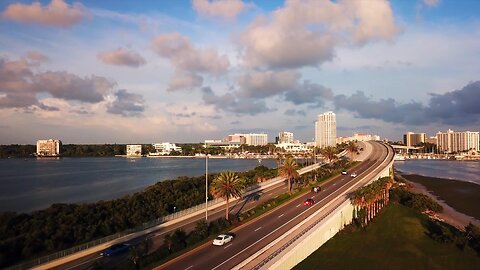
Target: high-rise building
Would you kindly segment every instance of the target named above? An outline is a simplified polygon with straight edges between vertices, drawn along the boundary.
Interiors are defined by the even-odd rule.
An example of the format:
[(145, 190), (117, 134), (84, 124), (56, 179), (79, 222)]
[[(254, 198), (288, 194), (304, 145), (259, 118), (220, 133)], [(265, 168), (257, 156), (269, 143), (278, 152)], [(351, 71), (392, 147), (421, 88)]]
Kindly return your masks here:
[(292, 132), (288, 132), (282, 131), (284, 132), (279, 132), (278, 141), (277, 143), (293, 143), (294, 141), (294, 136)]
[(404, 135), (404, 144), (408, 147), (413, 147), (426, 142), (426, 134), (424, 133), (414, 133), (409, 131), (405, 134)]
[(329, 146), (336, 146), (336, 118), (335, 113), (329, 111), (318, 115), (318, 119), (315, 123), (315, 143), (317, 147), (323, 148)]
[(37, 140), (36, 155), (40, 157), (45, 157), (60, 156), (62, 142), (59, 140), (51, 139), (47, 139), (45, 140)]
[(479, 132), (472, 132), (468, 131), (460, 132), (455, 132), (449, 129), (446, 133), (438, 132), (437, 135), (437, 148), (440, 153), (450, 153), (474, 150), (478, 152), (480, 149), (480, 141), (479, 143), (480, 137)]

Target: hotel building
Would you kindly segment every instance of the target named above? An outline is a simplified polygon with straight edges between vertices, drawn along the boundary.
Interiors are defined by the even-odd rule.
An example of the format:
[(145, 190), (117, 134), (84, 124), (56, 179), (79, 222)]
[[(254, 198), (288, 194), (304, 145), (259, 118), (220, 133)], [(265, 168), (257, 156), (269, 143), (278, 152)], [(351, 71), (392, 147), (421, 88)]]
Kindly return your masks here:
[(129, 157), (140, 157), (142, 153), (142, 146), (140, 145), (126, 145), (126, 155)]
[(437, 135), (437, 148), (440, 153), (450, 153), (461, 152), (465, 151), (474, 150), (478, 152), (480, 150), (479, 141), (480, 139), (479, 132), (473, 132), (467, 131), (459, 132), (455, 132), (449, 129), (446, 133), (438, 132)]
[(323, 148), (329, 146), (336, 146), (336, 118), (335, 113), (329, 111), (318, 115), (318, 119), (315, 123), (315, 143), (316, 147), (320, 147)]
[(408, 147), (413, 147), (426, 142), (426, 134), (424, 133), (420, 133), (406, 132), (408, 133), (404, 134), (403, 139), (404, 144)]
[(45, 140), (37, 140), (36, 149), (36, 155), (40, 157), (49, 157), (60, 156), (61, 149), (62, 143), (60, 140), (51, 139), (47, 139)]
[(294, 136), (292, 132), (287, 132), (283, 131), (285, 132), (279, 132), (278, 139), (277, 143), (293, 143), (294, 141)]

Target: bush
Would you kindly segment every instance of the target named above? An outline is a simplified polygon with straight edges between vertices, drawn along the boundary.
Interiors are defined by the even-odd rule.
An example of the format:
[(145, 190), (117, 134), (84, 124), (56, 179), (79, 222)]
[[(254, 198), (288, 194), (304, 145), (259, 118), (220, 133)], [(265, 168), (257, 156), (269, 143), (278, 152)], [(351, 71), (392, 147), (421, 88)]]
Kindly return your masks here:
[(426, 210), (430, 210), (435, 212), (439, 212), (443, 211), (443, 207), (435, 201), (429, 197), (423, 194), (415, 193), (409, 191), (404, 188), (395, 188), (390, 190), (390, 198), (391, 200), (399, 203), (422, 212)]

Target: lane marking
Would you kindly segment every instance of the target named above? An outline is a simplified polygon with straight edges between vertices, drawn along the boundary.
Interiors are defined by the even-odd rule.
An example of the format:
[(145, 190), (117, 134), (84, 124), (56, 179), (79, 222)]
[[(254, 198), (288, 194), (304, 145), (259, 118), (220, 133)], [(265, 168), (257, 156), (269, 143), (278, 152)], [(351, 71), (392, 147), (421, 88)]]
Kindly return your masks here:
[(273, 192), (272, 192), (266, 195), (268, 195), (269, 196), (273, 194)]
[(278, 216), (279, 219), (281, 217), (284, 216), (284, 214), (280, 214), (282, 215)]
[(254, 230), (255, 232), (261, 229), (263, 227), (260, 227)]
[(295, 207), (297, 208), (301, 206), (302, 205), (300, 204)]
[(193, 265), (190, 266), (184, 269), (187, 270), (193, 268)]
[(65, 269), (67, 270), (72, 269), (82, 265), (93, 261), (102, 258), (102, 256), (97, 256), (99, 257), (96, 257), (87, 261), (81, 263), (70, 267), (68, 268)]
[(225, 247), (223, 248), (225, 249), (231, 246), (232, 244), (231, 243)]

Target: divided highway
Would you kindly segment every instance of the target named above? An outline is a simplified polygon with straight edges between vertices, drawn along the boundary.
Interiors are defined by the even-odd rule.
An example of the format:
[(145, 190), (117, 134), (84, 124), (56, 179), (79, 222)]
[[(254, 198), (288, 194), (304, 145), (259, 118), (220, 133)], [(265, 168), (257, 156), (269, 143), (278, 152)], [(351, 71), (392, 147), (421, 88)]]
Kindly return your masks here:
[[(230, 269), (297, 224), (306, 217), (320, 208), (342, 191), (361, 180), (362, 176), (375, 169), (388, 154), (387, 148), (383, 144), (372, 142), (373, 151), (368, 159), (357, 166), (354, 171), (358, 176), (351, 179), (350, 174), (340, 176), (324, 184), (320, 193), (312, 194), (306, 194), (267, 214), (234, 230), (236, 237), (233, 241), (224, 246), (212, 246), (210, 242), (161, 266), (157, 269)], [(250, 195), (245, 198), (234, 203), (231, 207), (231, 213), (243, 212), (251, 209), (269, 199), (287, 192), (286, 183), (282, 182), (266, 189)], [(128, 254), (111, 258), (103, 258), (95, 253), (49, 269), (59, 269), (78, 270), (91, 268), (100, 259), (105, 268), (111, 269), (128, 259)], [(162, 243), (164, 235), (179, 228), (189, 231), (193, 229), (197, 221), (205, 217), (204, 213), (192, 217), (178, 223), (160, 229), (147, 235), (128, 241), (132, 244), (136, 244), (150, 237), (154, 243), (153, 249), (157, 247)], [(208, 216), (209, 221), (223, 217), (225, 213), (225, 207), (219, 207), (209, 211)], [(303, 201), (308, 198), (312, 198), (317, 202), (314, 206), (307, 207), (303, 205)], [(39, 269), (45, 268), (40, 265)]]
[[(322, 191), (318, 193), (307, 193), (264, 215), (233, 230), (236, 235), (235, 239), (224, 246), (214, 246), (210, 243), (205, 244), (155, 269), (173, 269), (177, 270), (186, 269), (192, 270), (197, 269), (231, 269), (283, 234), (343, 192), (363, 179), (368, 174), (377, 168), (381, 163), (392, 155), (386, 146), (376, 142), (372, 142), (373, 151), (368, 159), (357, 166), (354, 170), (345, 175), (341, 175), (330, 181), (322, 186)], [(302, 203), (309, 198), (315, 199), (316, 203), (312, 206), (306, 206)], [(355, 178), (349, 177), (354, 171), (358, 176)]]

